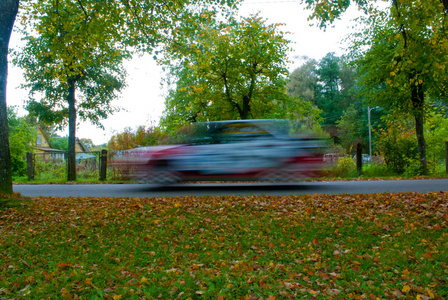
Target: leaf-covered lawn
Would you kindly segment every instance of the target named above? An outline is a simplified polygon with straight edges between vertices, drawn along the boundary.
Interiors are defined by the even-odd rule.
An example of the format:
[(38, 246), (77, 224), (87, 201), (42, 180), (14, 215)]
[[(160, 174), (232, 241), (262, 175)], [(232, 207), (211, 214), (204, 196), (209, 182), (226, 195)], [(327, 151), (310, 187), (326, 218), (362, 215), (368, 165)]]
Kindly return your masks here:
[(315, 299), (433, 299), (448, 299), (448, 193), (414, 194), (393, 194), (322, 196), (239, 197), (235, 196), (217, 197), (139, 198), (38, 198), (23, 207), (0, 211), (0, 299), (17, 299), (20, 295), (32, 299), (155, 299)]

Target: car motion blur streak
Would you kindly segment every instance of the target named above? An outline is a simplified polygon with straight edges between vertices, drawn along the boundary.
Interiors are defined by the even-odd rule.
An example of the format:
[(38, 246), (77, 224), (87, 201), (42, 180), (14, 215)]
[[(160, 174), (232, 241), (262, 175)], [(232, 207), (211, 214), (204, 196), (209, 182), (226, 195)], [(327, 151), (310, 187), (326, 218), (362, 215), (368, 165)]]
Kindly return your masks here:
[(142, 147), (126, 151), (117, 162), (117, 166), (125, 168), (134, 179), (160, 184), (170, 184), (182, 181), (277, 181), (284, 182), (318, 175), (323, 166), (323, 157), (326, 143), (324, 139), (307, 136), (290, 136), (286, 120), (237, 120), (235, 121), (221, 121), (201, 123), (197, 123), (193, 128), (185, 143), (174, 145)]

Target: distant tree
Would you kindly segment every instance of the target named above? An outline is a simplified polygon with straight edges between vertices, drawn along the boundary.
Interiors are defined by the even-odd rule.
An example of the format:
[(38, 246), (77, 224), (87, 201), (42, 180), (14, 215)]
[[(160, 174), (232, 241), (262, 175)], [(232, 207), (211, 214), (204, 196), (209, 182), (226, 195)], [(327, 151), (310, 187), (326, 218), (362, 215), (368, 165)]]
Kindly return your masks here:
[(135, 141), (135, 135), (131, 128), (127, 127), (124, 131), (113, 136), (112, 137), (109, 141), (107, 145), (107, 148), (112, 151), (128, 150), (129, 149), (135, 148), (137, 145)]
[(165, 49), (165, 56), (163, 62), (170, 70), (173, 85), (166, 102), (166, 109), (163, 123), (167, 124), (197, 121), (231, 119), (242, 119), (270, 117), (278, 112), (280, 108), (289, 106), (284, 104), (292, 99), (285, 94), (287, 70), (286, 66), (289, 41), (285, 39), (277, 24), (268, 26), (264, 20), (256, 15), (237, 21), (232, 19), (226, 24), (215, 21), (205, 21), (199, 26), (193, 27), (190, 22), (183, 23), (175, 31), (174, 39), (178, 42)]
[(340, 145), (344, 148), (347, 153), (354, 153), (356, 150), (356, 146), (357, 142), (360, 142), (362, 135), (362, 128), (364, 127), (360, 120), (360, 117), (358, 112), (352, 103), (344, 112), (342, 117), (337, 122), (338, 134), (340, 141)]
[(55, 135), (51, 135), (49, 141), (52, 148), (68, 152), (68, 140), (69, 140), (67, 136), (63, 137), (62, 137)]
[(317, 93), (315, 100), (316, 105), (323, 111), (322, 115), (325, 125), (334, 124), (342, 115), (344, 109), (340, 104), (342, 98), (340, 92), (340, 84), (341, 82), (339, 74), (340, 70), (340, 58), (333, 53), (329, 53), (319, 61), (318, 65), (317, 74), (319, 79), (318, 84)]
[(115, 135), (110, 139), (107, 145), (107, 148), (112, 151), (126, 150), (138, 147), (151, 146), (161, 144), (170, 143), (169, 138), (166, 132), (163, 132), (160, 128), (153, 126), (139, 126), (136, 131), (135, 131), (128, 127), (122, 132)]
[(321, 116), (323, 120), (323, 125), (334, 125), (338, 119), (342, 117), (343, 111), (353, 104), (357, 110), (361, 110), (363, 101), (355, 96), (356, 80), (355, 82), (356, 74), (355, 70), (351, 67), (341, 58), (332, 53), (328, 53), (325, 57), (318, 61), (306, 58), (303, 64), (291, 73), (287, 85), (288, 95), (299, 97), (304, 100), (310, 101), (322, 111)]
[(300, 98), (306, 101), (310, 102), (315, 103), (315, 99), (317, 87), (318, 78), (317, 71), (317, 61), (304, 56), (304, 62), (301, 66), (297, 68), (289, 75), (289, 79), (287, 85), (287, 93), (292, 97)]

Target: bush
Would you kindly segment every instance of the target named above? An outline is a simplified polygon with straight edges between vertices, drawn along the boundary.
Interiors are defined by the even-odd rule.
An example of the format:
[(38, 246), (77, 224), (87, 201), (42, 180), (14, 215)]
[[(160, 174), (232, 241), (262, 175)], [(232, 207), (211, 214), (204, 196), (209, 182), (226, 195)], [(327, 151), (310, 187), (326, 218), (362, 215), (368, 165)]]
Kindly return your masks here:
[(355, 161), (353, 158), (349, 157), (339, 157), (336, 165), (334, 169), (331, 171), (331, 175), (332, 175), (336, 177), (349, 177), (356, 176), (357, 174)]
[(368, 163), (370, 164), (364, 164), (363, 167), (363, 174), (364, 176), (369, 178), (376, 177), (384, 177), (396, 175), (396, 173), (384, 163), (382, 164)]
[(41, 160), (36, 157), (35, 162), (35, 179), (41, 181), (46, 182), (57, 181), (66, 179), (66, 166), (64, 161), (59, 162), (55, 161), (49, 161)]
[(387, 129), (379, 129), (379, 137), (377, 143), (378, 148), (380, 152), (385, 159), (387, 166), (395, 172), (401, 175), (408, 168), (412, 168), (409, 164), (418, 159), (417, 142), (413, 123), (397, 120), (387, 122)]

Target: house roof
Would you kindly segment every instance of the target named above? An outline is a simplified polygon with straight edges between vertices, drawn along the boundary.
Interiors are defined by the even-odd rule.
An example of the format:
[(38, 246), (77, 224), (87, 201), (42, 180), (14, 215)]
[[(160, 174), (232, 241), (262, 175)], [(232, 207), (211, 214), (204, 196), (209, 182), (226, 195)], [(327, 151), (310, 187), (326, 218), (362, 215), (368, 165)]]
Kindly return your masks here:
[[(35, 130), (39, 130), (46, 141), (49, 147), (43, 147), (35, 146), (35, 148), (43, 151), (52, 152), (65, 152), (65, 151), (57, 149), (52, 148), (50, 143), (50, 139), (48, 133), (42, 129), (43, 128), (39, 125), (37, 125)], [(79, 138), (76, 138), (75, 144), (76, 142), (84, 153), (89, 151), (84, 145)]]
[(56, 152), (65, 153), (65, 151), (57, 149), (45, 147), (35, 147), (36, 149), (46, 152)]

